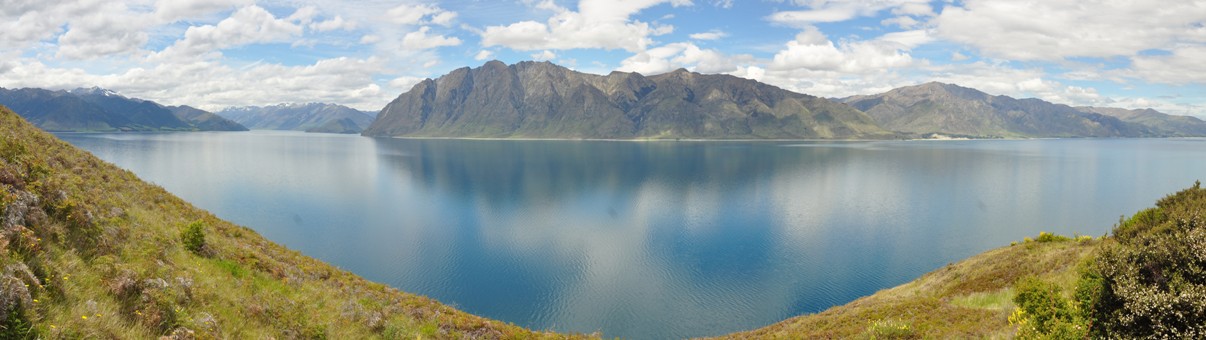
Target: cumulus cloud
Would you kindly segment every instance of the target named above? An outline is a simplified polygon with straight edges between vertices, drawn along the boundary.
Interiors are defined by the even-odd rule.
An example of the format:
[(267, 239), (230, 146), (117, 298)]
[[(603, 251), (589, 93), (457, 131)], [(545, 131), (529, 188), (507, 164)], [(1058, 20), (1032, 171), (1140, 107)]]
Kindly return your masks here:
[(1172, 49), (1171, 53), (1166, 55), (1140, 56), (1133, 59), (1132, 73), (1134, 77), (1158, 83), (1173, 84), (1206, 84), (1206, 46), (1202, 45), (1195, 46), (1185, 46)]
[(453, 37), (449, 37), (437, 34), (427, 34), (430, 30), (430, 26), (423, 26), (417, 31), (407, 33), (402, 40), (402, 46), (408, 49), (415, 50), (424, 50), (438, 47), (459, 45), (463, 42), (459, 38)]
[(59, 49), (56, 56), (63, 58), (76, 59), (87, 59), (111, 55), (136, 52), (147, 42), (148, 36), (145, 31), (150, 21), (147, 14), (133, 12), (122, 2), (104, 2), (96, 7), (88, 9), (90, 13), (69, 20), (68, 30), (58, 38)]
[(171, 46), (152, 56), (152, 60), (171, 60), (179, 58), (191, 58), (199, 56), (205, 56), (220, 49), (254, 43), (277, 42), (289, 41), (303, 33), (302, 25), (283, 19), (278, 19), (266, 10), (258, 6), (253, 5), (242, 8), (235, 12), (228, 18), (214, 25), (194, 26), (187, 29), (183, 39), (178, 40)]
[(530, 55), (533, 60), (540, 61), (547, 61), (556, 58), (556, 54), (548, 50), (544, 50), (544, 51)]
[(887, 36), (879, 40), (846, 42), (839, 45), (829, 40), (814, 27), (809, 27), (797, 35), (796, 39), (787, 43), (784, 49), (775, 54), (769, 66), (773, 70), (782, 70), (805, 69), (817, 71), (832, 71), (844, 73), (856, 73), (877, 72), (885, 69), (909, 66), (913, 61), (912, 57), (904, 50), (921, 43), (926, 39), (907, 34)]
[(254, 0), (157, 0), (154, 5), (155, 9), (154, 14), (157, 18), (163, 22), (174, 22), (180, 20), (196, 18), (209, 15), (217, 12), (231, 9), (247, 5), (253, 4)]
[(680, 68), (686, 68), (695, 72), (708, 73), (729, 73), (737, 71), (740, 64), (751, 62), (754, 57), (747, 55), (730, 56), (712, 49), (703, 49), (691, 43), (671, 43), (643, 51), (623, 60), (618, 70), (626, 72), (635, 72), (643, 74), (658, 74), (668, 72)]
[(668, 2), (675, 6), (691, 5), (690, 1), (680, 0), (643, 0), (621, 1), (599, 0), (581, 0), (578, 6), (578, 11), (572, 11), (549, 2), (541, 2), (538, 7), (553, 11), (554, 15), (545, 22), (523, 21), (501, 26), (488, 26), (481, 34), (481, 42), (483, 46), (502, 46), (517, 50), (573, 49), (582, 48), (621, 49), (633, 52), (644, 50), (652, 41), (650, 37), (671, 33), (673, 26), (652, 24), (631, 19), (631, 16), (649, 7)]
[(320, 60), (310, 65), (290, 66), (275, 64), (256, 64), (239, 68), (231, 67), (216, 61), (198, 60), (172, 64), (161, 64), (148, 68), (135, 67), (119, 73), (109, 74), (91, 74), (79, 69), (67, 69), (50, 67), (37, 60), (23, 59), (0, 80), (0, 87), (33, 87), (64, 89), (85, 86), (101, 86), (129, 96), (153, 100), (166, 105), (194, 105), (209, 110), (216, 110), (227, 106), (264, 105), (285, 102), (310, 102), (315, 101), (340, 103), (363, 109), (377, 109), (395, 93), (386, 93), (373, 81), (373, 77), (382, 67), (383, 61), (375, 58), (362, 59), (335, 58)]
[(309, 27), (314, 30), (320, 32), (324, 32), (338, 30), (352, 30), (356, 28), (356, 24), (354, 22), (345, 20), (340, 15), (324, 21), (311, 23)]
[(1071, 57), (1099, 57), (1132, 56), (1143, 50), (1166, 47), (1180, 43), (1206, 43), (1206, 29), (1201, 25), (1206, 19), (1206, 7), (1196, 1), (1161, 1), (1149, 2), (1094, 0), (1055, 0), (1032, 2), (1021, 2), (1006, 0), (967, 0), (961, 6), (949, 5), (932, 22), (938, 35), (944, 39), (978, 48), (983, 55), (1014, 60), (1058, 60)]
[(483, 61), (488, 60), (493, 58), (493, 52), (488, 50), (481, 50), (475, 55), (474, 59), (478, 61)]
[(457, 13), (445, 10), (437, 6), (429, 4), (403, 4), (390, 9), (386, 14), (388, 20), (396, 24), (403, 25), (436, 24), (444, 26), (450, 25), (457, 15)]

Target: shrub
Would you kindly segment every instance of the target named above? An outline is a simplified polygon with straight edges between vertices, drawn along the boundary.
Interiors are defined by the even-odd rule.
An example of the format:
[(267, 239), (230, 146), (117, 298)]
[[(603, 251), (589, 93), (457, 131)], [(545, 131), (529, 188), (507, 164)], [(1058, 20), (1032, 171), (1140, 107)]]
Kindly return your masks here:
[(920, 338), (915, 329), (908, 324), (902, 321), (890, 319), (876, 320), (870, 324), (866, 332), (869, 339), (915, 339)]
[(185, 228), (181, 235), (182, 242), (188, 250), (200, 256), (205, 249), (206, 245), (204, 228), (205, 228), (204, 224), (200, 221), (194, 221), (185, 227)]
[(1114, 232), (1117, 242), (1105, 244), (1091, 270), (1082, 275), (1077, 294), (1078, 301), (1085, 305), (1089, 316), (1094, 322), (1094, 336), (1113, 338), (1200, 338), (1206, 336), (1206, 239), (1206, 219), (1202, 215), (1206, 202), (1206, 192), (1196, 182), (1194, 186), (1158, 201), (1157, 208), (1144, 210), (1119, 225)]

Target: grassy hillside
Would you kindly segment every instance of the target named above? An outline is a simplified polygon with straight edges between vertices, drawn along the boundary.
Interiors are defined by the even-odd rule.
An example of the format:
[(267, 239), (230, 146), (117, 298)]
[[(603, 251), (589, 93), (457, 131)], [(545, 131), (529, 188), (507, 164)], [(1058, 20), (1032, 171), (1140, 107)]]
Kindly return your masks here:
[(104, 162), (32, 126), (4, 107), (0, 109), (0, 338), (151, 338), (166, 335), (176, 338), (420, 338), (562, 338), (567, 336), (530, 331), (519, 327), (470, 315), (427, 299), (373, 283), (265, 240), (252, 230), (220, 220), (124, 170)]
[(927, 274), (907, 284), (884, 290), (841, 306), (837, 306), (820, 313), (792, 318), (757, 330), (729, 335), (722, 338), (899, 338), (1011, 338), (1016, 328), (1008, 320), (1015, 307), (1013, 285), (1021, 278), (1033, 275), (1071, 286), (1076, 279), (1078, 263), (1089, 257), (1102, 241), (1088, 238), (1075, 240), (1046, 236), (1038, 239), (992, 250)]
[(914, 281), (819, 313), (792, 318), (757, 330), (729, 335), (724, 338), (853, 338), (876, 339), (971, 338), (1075, 339), (1088, 338), (1200, 338), (1206, 335), (1206, 215), (1206, 190), (1197, 183), (1192, 187), (1159, 200), (1154, 208), (1146, 209), (1120, 221), (1110, 236), (1095, 240), (1087, 236), (1070, 238), (1048, 234), (984, 253), (927, 274)]

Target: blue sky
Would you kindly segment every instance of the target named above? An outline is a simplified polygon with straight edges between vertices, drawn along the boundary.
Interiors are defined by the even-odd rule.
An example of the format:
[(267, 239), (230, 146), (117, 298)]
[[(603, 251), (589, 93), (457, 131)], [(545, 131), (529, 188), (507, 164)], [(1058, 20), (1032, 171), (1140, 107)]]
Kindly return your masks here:
[(261, 105), (289, 102), (332, 102), (375, 111), (423, 78), (437, 77), (455, 68), (479, 65), (494, 58), (509, 63), (545, 59), (584, 72), (604, 74), (616, 70), (656, 74), (683, 67), (700, 73), (724, 73), (754, 79), (799, 92), (829, 97), (879, 93), (896, 87), (935, 81), (954, 83), (996, 94), (1039, 98), (1063, 104), (1139, 108), (1152, 107), (1168, 113), (1206, 116), (1206, 19), (1206, 0), (1133, 2), (1057, 0), (1038, 1), (988, 0), (945, 1), (901, 0), (844, 1), (820, 0), (741, 1), (737, 0), (422, 1), (213, 0), (67, 1), (3, 0), (0, 21), (0, 86), (61, 89), (100, 86), (134, 97), (215, 110), (230, 106)]

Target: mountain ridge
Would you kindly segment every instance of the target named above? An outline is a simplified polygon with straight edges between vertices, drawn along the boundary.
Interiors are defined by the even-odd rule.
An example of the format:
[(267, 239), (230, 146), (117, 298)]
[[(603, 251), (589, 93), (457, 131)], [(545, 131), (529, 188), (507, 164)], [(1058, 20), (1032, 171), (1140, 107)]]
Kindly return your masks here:
[(97, 87), (55, 91), (35, 88), (9, 89), (0, 88), (0, 103), (7, 106), (39, 127), (49, 131), (76, 132), (155, 131), (247, 131), (245, 127), (202, 110), (186, 106), (165, 106), (149, 100), (126, 97), (115, 92)]
[(344, 133), (358, 133), (368, 127), (375, 118), (372, 113), (358, 110), (338, 104), (312, 102), (310, 103), (286, 103), (264, 106), (253, 106), (231, 107), (221, 110), (217, 114), (253, 129), (282, 130), (291, 130), (311, 132)]
[(976, 89), (938, 82), (929, 82), (923, 84), (901, 87), (880, 94), (853, 96), (841, 99), (848, 105), (865, 112), (886, 129), (915, 134), (938, 133), (994, 138), (1099, 137), (1152, 137), (1160, 135), (1159, 131), (1145, 125), (1126, 122), (1112, 116), (1079, 110), (1068, 105), (1052, 103), (1034, 98), (1019, 99), (1002, 95), (991, 95)]
[(878, 127), (865, 114), (826, 99), (792, 92), (752, 80), (726, 75), (705, 75), (681, 69), (664, 74), (645, 76), (638, 73), (614, 72), (604, 75), (582, 73), (547, 62), (522, 62), (510, 65), (494, 60), (476, 68), (462, 67), (435, 79), (425, 79), (403, 93), (381, 110), (376, 121), (362, 135), (369, 136), (543, 138), (659, 139), (691, 138), (724, 139), (892, 138), (896, 135)]

